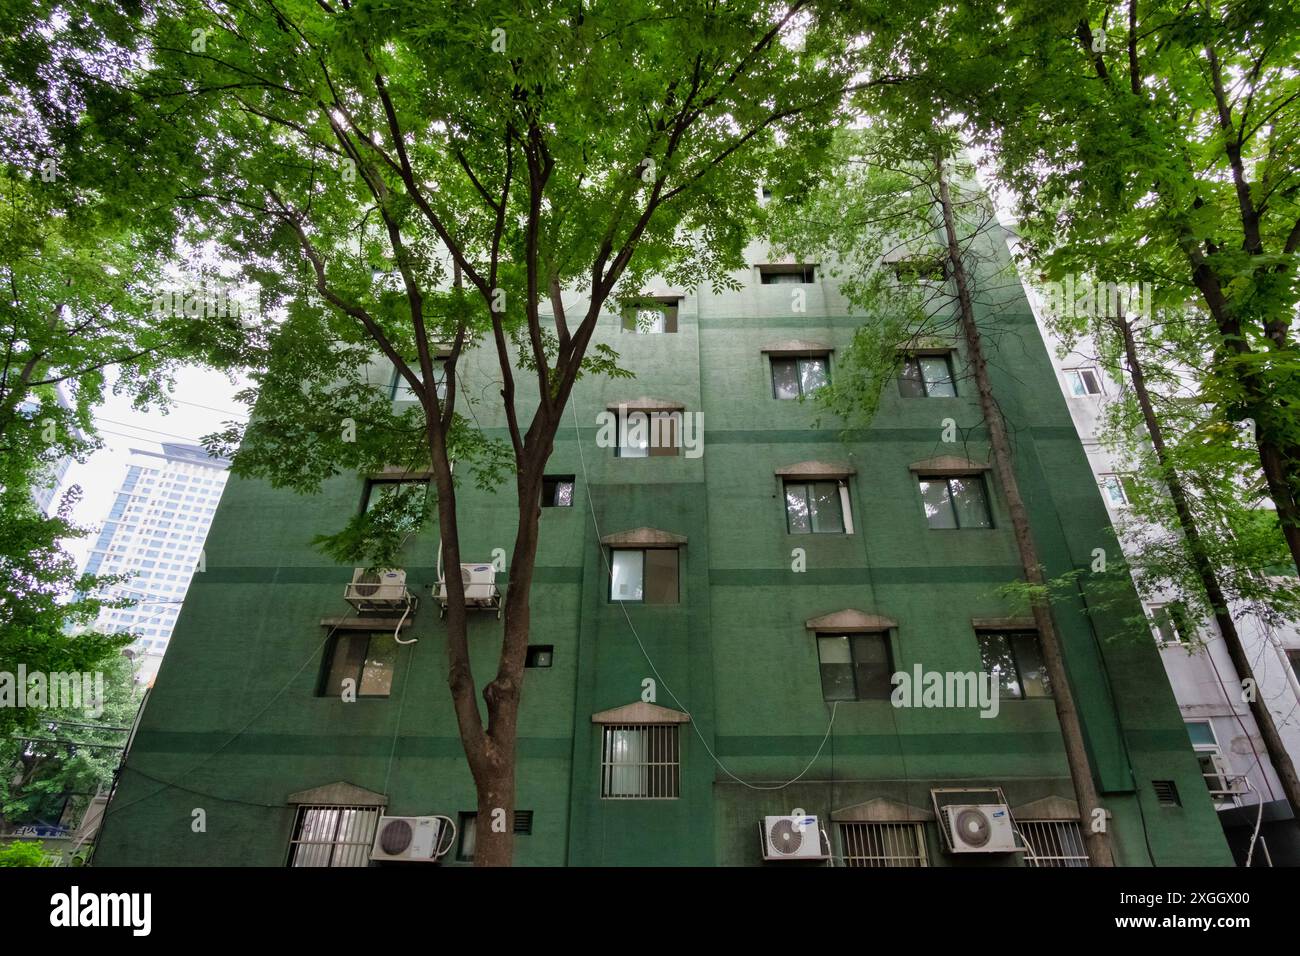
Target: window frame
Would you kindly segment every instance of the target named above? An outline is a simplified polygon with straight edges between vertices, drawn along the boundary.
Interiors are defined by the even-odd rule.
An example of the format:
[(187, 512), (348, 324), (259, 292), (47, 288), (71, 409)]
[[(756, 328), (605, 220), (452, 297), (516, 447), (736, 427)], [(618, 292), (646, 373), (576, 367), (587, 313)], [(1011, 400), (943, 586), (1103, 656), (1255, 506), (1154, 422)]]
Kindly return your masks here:
[[(819, 389), (828, 386), (832, 383), (830, 352), (798, 356), (792, 355), (769, 355), (769, 375), (772, 397), (779, 401), (799, 401), (811, 396)], [(798, 395), (786, 396), (778, 395), (776, 372), (778, 363), (795, 363), (795, 379), (798, 391)], [(805, 391), (802, 364), (816, 362), (823, 366), (823, 384), (809, 391)]]
[[(981, 659), (981, 673), (992, 674), (985, 668), (983, 640), (999, 637), (1004, 641), (1007, 655), (1014, 669), (1014, 681), (1017, 691), (1013, 694), (1003, 687), (1003, 681), (999, 678), (998, 685), (999, 699), (1023, 701), (1030, 700), (1052, 700), (1055, 696), (1047, 673), (1042, 650), (1041, 637), (1037, 630), (1011, 628), (1003, 629), (981, 628), (976, 630), (977, 644)], [(1044, 689), (1043, 693), (1027, 694), (1024, 676), (1025, 671), (1017, 645), (1013, 638), (1032, 639), (1035, 644), (1041, 667), (1041, 675), (1040, 682)]]
[[(889, 701), (894, 688), (889, 678), (896, 672), (897, 665), (891, 629), (842, 631), (828, 630), (813, 632), (814, 648), (818, 664), (818, 673), (823, 702), (830, 704), (837, 702), (852, 703), (875, 701)], [(855, 653), (856, 646), (855, 639), (870, 638), (878, 639), (885, 652), (884, 664), (886, 679), (879, 691), (868, 696), (863, 696), (863, 691), (859, 683), (859, 668), (874, 662), (858, 662)], [(853, 693), (853, 697), (827, 697), (826, 666), (849, 667)], [(826, 662), (822, 655), (823, 640), (845, 639), (849, 654), (848, 665), (838, 661)]]
[[(839, 535), (850, 536), (854, 534), (854, 526), (847, 478), (816, 478), (782, 477), (781, 494), (785, 515), (786, 533), (790, 535)], [(810, 492), (811, 486), (818, 484), (834, 484), (837, 488), (837, 495), (840, 511), (840, 529), (836, 531), (820, 531), (813, 528), (814, 512)], [(795, 530), (792, 523), (789, 495), (792, 486), (802, 486), (804, 490), (804, 501), (807, 508), (809, 530), (804, 531)]]
[[(342, 689), (330, 687), (335, 668), (335, 660), (343, 641), (364, 637), (366, 641), (365, 649), (355, 672), (342, 674), (339, 682), (350, 677), (356, 681), (356, 700), (368, 699), (383, 700), (391, 698), (393, 678), (396, 671), (398, 652), (400, 648), (393, 633), (383, 629), (336, 629), (327, 642), (327, 647), (323, 657), (316, 697), (324, 699), (341, 700)], [(376, 636), (393, 641), (391, 665), (388, 677), (388, 690), (384, 693), (363, 693), (362, 689), (367, 662), (371, 661), (371, 645)]]
[[(812, 285), (817, 283), (819, 267), (817, 263), (771, 264), (756, 264), (759, 274), (759, 284), (763, 286), (774, 285)], [(792, 276), (799, 277), (793, 280), (777, 277)]]
[[(554, 664), (554, 645), (530, 644), (526, 647), (525, 668), (538, 669), (551, 669)], [(539, 663), (535, 661), (547, 655), (547, 663)]]
[[(840, 821), (835, 824), (844, 867), (864, 868), (929, 868), (928, 841), (925, 823), (920, 821)], [(902, 834), (907, 834), (915, 849), (915, 853), (898, 853), (889, 851), (899, 848), (896, 844)]]
[[(639, 546), (610, 546), (609, 583), (607, 591), (609, 604), (632, 604), (661, 607), (679, 606), (681, 602), (681, 585), (682, 579), (680, 546), (659, 547)], [(655, 601), (647, 601), (645, 597), (649, 589), (647, 582), (649, 563), (646, 556), (648, 552), (661, 551), (673, 552), (676, 556), (676, 600), (671, 602)], [(618, 598), (614, 595), (614, 555), (618, 552), (633, 552), (641, 554), (641, 595), (640, 599)]]
[[(1155, 635), (1157, 647), (1189, 646), (1193, 643), (1191, 635), (1185, 632), (1191, 630), (1190, 623), (1186, 615), (1186, 608), (1181, 601), (1168, 601), (1146, 605), (1148, 621)], [(1173, 632), (1173, 640), (1166, 638), (1162, 623), (1167, 623)]]
[[(540, 508), (571, 508), (573, 504), (573, 499), (576, 493), (576, 475), (544, 475)], [(569, 500), (567, 504), (561, 504), (558, 500), (559, 487), (567, 483), (570, 487)], [(548, 484), (552, 486), (552, 493), (548, 496), (547, 491)]]
[[(1057, 853), (1038, 854), (1035, 847), (1035, 854), (1025, 853), (1025, 866), (1037, 868), (1085, 868), (1090, 865), (1080, 823), (1076, 820), (1035, 820), (1016, 820), (1017, 829), (1021, 830), (1021, 839), (1032, 847), (1029, 838), (1046, 838), (1046, 842), (1053, 843)], [(1061, 837), (1063, 831), (1074, 844), (1068, 847)], [(1066, 853), (1067, 848), (1075, 852)]]
[[(1105, 396), (1106, 392), (1102, 377), (1097, 367), (1093, 366), (1078, 366), (1063, 370), (1069, 387), (1068, 398), (1093, 398)], [(1088, 390), (1085, 374), (1091, 376), (1097, 391)], [(1081, 391), (1075, 391), (1072, 379), (1076, 375)]]
[[(626, 414), (617, 411), (618, 425), (617, 441), (614, 446), (614, 457), (637, 460), (658, 457), (682, 457), (683, 418), (685, 411), (681, 409), (663, 410), (628, 409)], [(646, 436), (647, 444), (642, 450), (639, 446), (634, 449), (645, 453), (630, 455), (625, 452), (635, 446), (625, 444), (632, 415), (643, 415), (646, 419)], [(655, 437), (663, 438), (663, 421), (668, 421), (672, 445), (655, 444)]]
[[(985, 473), (980, 471), (960, 474), (948, 474), (938, 475), (921, 472), (915, 474), (917, 490), (922, 504), (922, 514), (926, 521), (929, 530), (944, 531), (990, 531), (998, 528), (995, 518), (990, 484)], [(985, 514), (988, 520), (988, 525), (963, 526), (955, 503), (956, 499), (950, 484), (954, 480), (968, 481), (977, 480), (982, 490)], [(943, 481), (947, 489), (947, 498), (954, 527), (937, 527), (931, 521), (930, 516), (926, 511), (925, 489), (920, 486), (924, 483), (932, 483)]]
[[(645, 723), (631, 724), (600, 724), (600, 800), (680, 800), (682, 775), (682, 737), (679, 723)], [(644, 734), (639, 750), (642, 757), (648, 754), (650, 759), (614, 759), (616, 744), (615, 734), (634, 732)], [(615, 792), (616, 775), (639, 770), (636, 792)], [(665, 756), (665, 746), (668, 759), (653, 759)]]
[[(394, 364), (391, 375), (388, 388), (390, 402), (416, 403), (420, 399), (411, 393), (410, 386), (402, 376), (398, 368)], [(434, 356), (433, 361), (435, 368), (435, 392), (440, 403), (446, 402), (446, 366), (447, 358), (443, 356)], [(412, 359), (407, 359), (407, 364), (417, 366), (414, 370), (418, 373), (418, 360)], [(404, 393), (409, 397), (399, 398), (399, 393)]]
[[(643, 335), (677, 334), (680, 329), (680, 298), (662, 299), (651, 297), (643, 297), (622, 304), (620, 308), (620, 332)], [(664, 327), (661, 331), (657, 329), (641, 330), (634, 317), (629, 324), (630, 317), (640, 310), (646, 310), (651, 308), (662, 310), (664, 314)]]
[[(947, 350), (940, 353), (910, 353), (904, 356), (902, 366), (899, 371), (898, 382), (900, 397), (907, 399), (950, 399), (959, 397), (952, 350)], [(953, 395), (931, 395), (931, 383), (926, 379), (923, 367), (921, 363), (923, 359), (942, 359), (946, 367), (947, 381), (952, 390)], [(907, 378), (908, 366), (914, 366), (916, 370), (915, 382), (920, 385), (922, 395), (909, 395), (903, 389), (903, 383)]]
[[(285, 866), (289, 868), (342, 868), (369, 867), (370, 856), (383, 807), (348, 804), (301, 804), (296, 806)], [(336, 811), (338, 815), (333, 824), (331, 840), (305, 840), (301, 838), (306, 826), (308, 815), (313, 811)], [(369, 835), (367, 839), (341, 840), (337, 839), (344, 820), (344, 811), (354, 811), (369, 816)], [(299, 847), (330, 847), (324, 864), (297, 864), (296, 859)], [(335, 864), (335, 856), (342, 847), (352, 848), (345, 852), (352, 854), (348, 863)], [(360, 861), (355, 861), (355, 856), (359, 851)], [(365, 816), (360, 817), (365, 822)]]

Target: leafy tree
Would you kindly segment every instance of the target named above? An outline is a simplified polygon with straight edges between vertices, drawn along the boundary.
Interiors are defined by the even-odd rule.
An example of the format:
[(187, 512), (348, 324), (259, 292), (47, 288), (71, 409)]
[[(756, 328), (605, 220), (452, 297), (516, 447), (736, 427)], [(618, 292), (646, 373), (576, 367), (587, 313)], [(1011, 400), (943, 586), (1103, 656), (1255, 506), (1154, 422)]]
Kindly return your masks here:
[(995, 329), (999, 297), (996, 287), (980, 288), (976, 262), (988, 255), (989, 227), (997, 225), (992, 206), (973, 180), (973, 168), (952, 159), (958, 148), (949, 128), (930, 112), (932, 127), (926, 127), (927, 103), (914, 97), (920, 87), (892, 92), (868, 129), (841, 138), (838, 172), (799, 203), (793, 203), (777, 214), (774, 231), (779, 241), (803, 254), (838, 261), (830, 268), (847, 274), (846, 296), (872, 319), (856, 331), (835, 384), (816, 393), (820, 405), (853, 422), (869, 422), (877, 410), (881, 390), (897, 376), (904, 357), (958, 335), (965, 342), (967, 379), (973, 384), (988, 437), (993, 470), (1007, 504), (1024, 580), (1019, 592), (1026, 597), (1035, 622), (1077, 801), (1089, 860), (1094, 867), (1114, 865), (1108, 833), (1091, 825), (1100, 802), (1051, 607), (1051, 587), (1045, 576), (1016, 473), (1011, 431), (990, 381), (987, 335)]
[(14, 841), (0, 847), (0, 867), (22, 867), (55, 866), (58, 862), (58, 858), (45, 852), (43, 843), (36, 841)]
[[(85, 596), (112, 579), (81, 576), (59, 541), (84, 535), (69, 519), (79, 491), (74, 489), (49, 516), (32, 505), (31, 488), (49, 482), (48, 468), (63, 458), (83, 458), (98, 446), (91, 414), (109, 389), (134, 396), (137, 405), (166, 404), (166, 387), (181, 361), (196, 358), (220, 365), (245, 337), (243, 324), (201, 323), (152, 307), (179, 224), (175, 217), (138, 217), (138, 194), (122, 171), (131, 142), (104, 139), (84, 118), (91, 102), (114, 98), (113, 85), (122, 71), (126, 20), (117, 12), (55, 4), (8, 5), (0, 14), (0, 286), (0, 513), (0, 669), (16, 675), (21, 664), (30, 672), (93, 671), (130, 638), (68, 633), (91, 622), (105, 602)], [(0, 736), (39, 721), (37, 709), (0, 709)]]
[(79, 821), (92, 797), (111, 788), (128, 732), (141, 703), (142, 691), (135, 683), (129, 659), (115, 654), (103, 664), (104, 698), (97, 716), (88, 716), (83, 710), (49, 709), (40, 713), (41, 725), (28, 736), (15, 736), (0, 740), (0, 820), (12, 825), (34, 822), (57, 824), (61, 818)]
[[(483, 815), (514, 806), (516, 725), (528, 635), (542, 476), (575, 383), (584, 374), (621, 375), (613, 351), (590, 343), (606, 302), (639, 292), (643, 278), (655, 272), (685, 286), (724, 282), (757, 220), (756, 180), (788, 184), (815, 166), (855, 69), (838, 5), (762, 0), (688, 7), (635, 0), (581, 5), (303, 0), (231, 2), (220, 7), (180, 0), (160, 4), (142, 28), (142, 65), (126, 103), (95, 114), (108, 134), (142, 141), (152, 167), (169, 169), (168, 194), (261, 287), (264, 306), (284, 311), (284, 320), (264, 350), (250, 354), (259, 387), (255, 420), (213, 442), (234, 454), (233, 471), (307, 493), (340, 472), (415, 463), (432, 469), (431, 503), (395, 500), (320, 542), (337, 559), (388, 560), (394, 532), (426, 517), (437, 521), (445, 566), (460, 564), (456, 485), (468, 472), (486, 488), (509, 474), (516, 492), (518, 528), (509, 563), (501, 654), (495, 675), (482, 687), (485, 721), (468, 655), (463, 587), (458, 574), (447, 575), (449, 683), (460, 733)], [(473, 348), (488, 348), (497, 360), (508, 441), (489, 440), (465, 417), (458, 375)], [(418, 401), (400, 414), (366, 382), (364, 370), (379, 352)], [(510, 829), (480, 832), (476, 864), (509, 864), (513, 839)]]

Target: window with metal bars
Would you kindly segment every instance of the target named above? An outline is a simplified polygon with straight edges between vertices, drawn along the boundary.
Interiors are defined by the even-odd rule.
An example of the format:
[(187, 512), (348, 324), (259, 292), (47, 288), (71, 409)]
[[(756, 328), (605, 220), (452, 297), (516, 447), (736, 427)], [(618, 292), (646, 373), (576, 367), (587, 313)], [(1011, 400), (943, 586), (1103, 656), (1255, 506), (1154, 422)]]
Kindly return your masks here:
[(606, 799), (677, 799), (680, 794), (680, 749), (678, 724), (659, 725), (606, 725), (603, 729), (601, 798)]
[(367, 867), (380, 812), (380, 807), (332, 805), (315, 806), (303, 805), (298, 808), (290, 849), (288, 865), (292, 867)]
[(838, 825), (844, 865), (850, 867), (888, 868), (893, 867), (928, 867), (924, 827), (923, 823), (842, 823)]
[(1016, 820), (1016, 826), (1031, 851), (1024, 854), (1025, 864), (1031, 867), (1087, 867), (1089, 864), (1079, 822), (1071, 820), (1063, 821), (1052, 820), (1040, 821), (1031, 821)]

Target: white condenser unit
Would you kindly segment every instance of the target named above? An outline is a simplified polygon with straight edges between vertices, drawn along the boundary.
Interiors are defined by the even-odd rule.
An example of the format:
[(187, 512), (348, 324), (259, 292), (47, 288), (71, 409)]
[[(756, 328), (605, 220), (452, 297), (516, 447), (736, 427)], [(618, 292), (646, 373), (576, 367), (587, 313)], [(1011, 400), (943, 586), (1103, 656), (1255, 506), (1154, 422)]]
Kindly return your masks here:
[[(460, 573), (465, 595), (465, 606), (469, 608), (490, 609), (501, 610), (500, 593), (496, 583), (496, 567), (490, 563), (465, 563), (460, 565)], [(449, 602), (448, 590), (445, 579), (439, 581), (437, 599), (444, 612)]]
[(1000, 804), (956, 804), (943, 807), (951, 840), (951, 848), (953, 853), (1011, 853), (1020, 850), (1016, 843), (1012, 817), (1008, 806)]
[(377, 569), (355, 568), (352, 581), (345, 589), (345, 598), (358, 612), (403, 610), (409, 606), (412, 598), (406, 587), (406, 571), (398, 569)]
[(812, 860), (825, 860), (827, 856), (822, 847), (821, 830), (817, 816), (765, 816), (760, 829), (763, 857), (765, 861)]
[(446, 848), (440, 849), (439, 845), (443, 830), (443, 818), (436, 816), (380, 816), (370, 858), (377, 861), (435, 862), (446, 852)]

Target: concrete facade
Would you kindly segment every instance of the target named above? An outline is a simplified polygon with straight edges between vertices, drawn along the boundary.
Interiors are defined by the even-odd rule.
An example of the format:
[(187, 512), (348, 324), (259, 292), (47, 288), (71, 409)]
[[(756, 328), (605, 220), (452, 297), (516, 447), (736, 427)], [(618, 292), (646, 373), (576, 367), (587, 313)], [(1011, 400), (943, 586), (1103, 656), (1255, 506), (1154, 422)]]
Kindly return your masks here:
[[(647, 292), (681, 297), (675, 334), (628, 334), (611, 306), (595, 339), (615, 347), (635, 380), (583, 379), (547, 472), (576, 479), (572, 506), (543, 509), (531, 644), (553, 647), (552, 666), (527, 670), (520, 724), (517, 809), (532, 811), (531, 833), (515, 839), (519, 865), (761, 865), (759, 822), (767, 815), (816, 814), (837, 863), (847, 862), (846, 826), (920, 824), (929, 865), (1024, 866), (1021, 855), (949, 854), (942, 850), (929, 791), (939, 787), (1001, 788), (1019, 823), (1049, 824), (1070, 812), (1072, 792), (1051, 699), (1002, 700), (998, 717), (984, 720), (975, 709), (893, 707), (888, 700), (825, 701), (813, 620), (854, 610), (886, 630), (895, 670), (981, 671), (976, 624), (1016, 613), (995, 590), (1020, 574), (1002, 491), (988, 478), (993, 528), (930, 529), (912, 465), (942, 456), (988, 461), (987, 437), (956, 342), (957, 398), (904, 398), (891, 382), (873, 426), (844, 432), (810, 404), (774, 398), (770, 362), (792, 340), (829, 351), (831, 371), (862, 321), (819, 269), (812, 283), (764, 284), (758, 272), (767, 250), (754, 248), (737, 290), (713, 294), (653, 285)], [(207, 541), (207, 571), (194, 579), (104, 825), (95, 865), (285, 865), (295, 833), (294, 793), (343, 782), (380, 797), (391, 815), (459, 814), (475, 810), (475, 793), (452, 716), (441, 627), (430, 589), (437, 582), (437, 530), (415, 534), (406, 545), (407, 585), (422, 601), (404, 634), (420, 640), (397, 650), (390, 696), (349, 702), (318, 695), (331, 637), (321, 621), (348, 613), (341, 595), (353, 571), (324, 559), (308, 542), (363, 504), (364, 475), (331, 478), (320, 495), (298, 497), (257, 480), (230, 479)], [(1154, 645), (1102, 617), (1086, 617), (1081, 604), (1057, 608), (1057, 622), (1121, 865), (1229, 865), (1232, 861)], [(1117, 544), (1029, 304), (1013, 289), (984, 313), (996, 387), (1016, 436), (1019, 475), (1049, 575), (1088, 565), (1094, 549)], [(690, 715), (679, 725), (680, 795), (673, 799), (602, 799), (602, 727), (592, 716), (641, 701), (652, 679), (655, 705)], [(600, 415), (608, 406), (649, 398), (704, 414), (703, 455), (628, 458), (596, 445)], [(612, 604), (604, 537), (645, 528), (682, 536), (678, 604)], [(790, 534), (779, 472), (806, 463), (843, 474), (850, 504), (852, 534)], [(459, 493), (463, 561), (486, 561), (513, 542), (513, 492), (482, 493), (466, 482)], [(501, 629), (494, 613), (475, 612), (469, 625), (473, 665), (480, 686), (494, 669)], [(460, 375), (467, 394), (493, 394), (496, 357), (482, 348), (467, 355)], [(481, 427), (503, 435), (503, 414), (486, 401), (474, 408)], [(1174, 783), (1182, 805), (1161, 805), (1155, 781)], [(391, 370), (376, 364), (371, 381), (384, 388)], [(942, 441), (948, 419), (957, 425), (957, 442)], [(202, 808), (205, 833), (191, 825)]]

